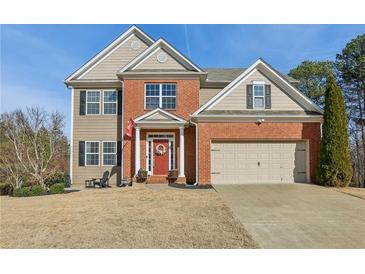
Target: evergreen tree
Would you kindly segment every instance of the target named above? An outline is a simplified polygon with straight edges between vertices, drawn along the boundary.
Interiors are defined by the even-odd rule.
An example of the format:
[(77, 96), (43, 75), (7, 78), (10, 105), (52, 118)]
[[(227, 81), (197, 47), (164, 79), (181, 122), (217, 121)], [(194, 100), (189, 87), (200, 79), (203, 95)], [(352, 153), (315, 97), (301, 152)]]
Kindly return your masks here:
[(297, 88), (310, 99), (317, 104), (322, 107), (324, 102), (324, 96), (328, 74), (329, 75), (333, 73), (333, 63), (330, 61), (313, 61), (305, 60), (300, 65), (295, 68), (291, 69), (288, 75), (300, 81), (298, 85), (297, 83)]
[(328, 186), (346, 186), (350, 183), (352, 176), (352, 171), (351, 160), (348, 145), (348, 138), (347, 119), (345, 102), (341, 88), (336, 83), (334, 76), (330, 75), (328, 78), (325, 95), (324, 120), (322, 127), (322, 138), (320, 148), (319, 164), (317, 174), (318, 181), (321, 185)]
[(349, 124), (352, 147), (352, 155), (354, 162), (354, 170), (355, 174), (354, 179), (358, 186), (363, 185), (365, 188), (365, 34), (361, 34), (347, 43), (341, 54), (337, 54), (335, 63), (335, 67), (337, 71), (338, 81), (344, 93), (346, 99), (349, 118)]

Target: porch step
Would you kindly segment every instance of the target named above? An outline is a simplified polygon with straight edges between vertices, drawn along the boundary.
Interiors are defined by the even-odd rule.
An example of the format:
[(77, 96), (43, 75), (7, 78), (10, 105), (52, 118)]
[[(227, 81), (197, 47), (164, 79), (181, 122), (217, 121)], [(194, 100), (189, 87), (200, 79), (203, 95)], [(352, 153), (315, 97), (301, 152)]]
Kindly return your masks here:
[[(167, 176), (148, 176), (146, 183), (149, 184), (168, 184)], [(175, 182), (175, 183), (180, 184), (185, 184), (186, 182), (186, 178), (184, 177), (179, 177)]]
[(168, 183), (167, 176), (148, 176), (147, 181), (146, 183), (149, 184), (166, 184)]

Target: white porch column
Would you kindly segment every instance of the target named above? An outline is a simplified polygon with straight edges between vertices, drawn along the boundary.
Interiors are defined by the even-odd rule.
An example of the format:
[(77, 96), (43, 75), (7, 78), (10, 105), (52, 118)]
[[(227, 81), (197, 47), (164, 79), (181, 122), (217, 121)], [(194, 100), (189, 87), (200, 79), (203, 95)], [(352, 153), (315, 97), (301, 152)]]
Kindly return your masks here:
[(136, 135), (135, 140), (135, 174), (136, 176), (140, 168), (140, 129), (139, 127), (135, 127), (135, 131)]
[(179, 167), (179, 177), (185, 177), (184, 170), (185, 169), (184, 164), (184, 131), (184, 127), (180, 127), (180, 149), (179, 158), (180, 156), (179, 162), (180, 166)]

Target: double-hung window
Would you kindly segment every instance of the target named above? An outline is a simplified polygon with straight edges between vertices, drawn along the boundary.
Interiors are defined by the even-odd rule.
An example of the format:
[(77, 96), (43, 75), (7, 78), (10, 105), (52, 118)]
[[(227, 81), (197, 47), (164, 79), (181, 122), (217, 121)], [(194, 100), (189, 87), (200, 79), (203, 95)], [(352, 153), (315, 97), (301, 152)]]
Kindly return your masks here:
[(260, 84), (254, 85), (253, 86), (253, 107), (256, 108), (264, 108), (265, 104), (265, 98), (264, 85)]
[(176, 107), (176, 84), (172, 83), (166, 83), (168, 84), (163, 84), (161, 85), (162, 95), (162, 109), (175, 109)]
[(86, 147), (85, 153), (86, 157), (86, 165), (91, 166), (98, 166), (99, 164), (99, 142), (90, 141), (86, 141), (85, 143)]
[(115, 142), (105, 141), (107, 142), (103, 142), (103, 165), (106, 166), (113, 166), (117, 164), (117, 143)]
[(163, 109), (176, 109), (176, 83), (149, 83), (145, 85), (145, 108), (148, 109), (162, 108)]
[(154, 109), (159, 107), (160, 105), (160, 84), (146, 84), (145, 87), (145, 104), (146, 109)]
[(103, 110), (104, 114), (117, 114), (117, 91), (113, 90), (111, 91), (104, 91), (103, 94)]
[(86, 101), (87, 109), (86, 107), (87, 112), (85, 113), (90, 114), (100, 114), (100, 100), (101, 98), (100, 93), (102, 92), (98, 91), (87, 91)]

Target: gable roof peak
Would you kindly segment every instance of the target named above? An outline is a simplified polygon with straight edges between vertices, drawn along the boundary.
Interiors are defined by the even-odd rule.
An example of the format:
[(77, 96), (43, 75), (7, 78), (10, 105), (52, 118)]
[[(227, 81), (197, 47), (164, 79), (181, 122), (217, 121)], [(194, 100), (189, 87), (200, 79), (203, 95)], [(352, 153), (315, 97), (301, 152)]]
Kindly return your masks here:
[(161, 48), (164, 50), (180, 62), (185, 66), (190, 68), (195, 71), (204, 73), (204, 71), (185, 56), (169, 43), (162, 37), (161, 37), (156, 41), (146, 50), (138, 56), (125, 66), (118, 71), (118, 74), (125, 72), (128, 70), (132, 69), (136, 66), (141, 63), (149, 57), (153, 52), (159, 48)]
[(281, 82), (297, 102), (301, 102), (308, 110), (316, 111), (322, 114), (323, 110), (317, 105), (302, 93), (295, 87), (280, 73), (272, 67), (261, 58), (258, 58), (255, 62), (239, 75), (231, 82), (224, 88), (209, 100), (196, 111), (191, 115), (196, 117), (200, 113), (205, 110), (210, 110), (214, 105), (218, 103), (220, 99), (227, 95), (230, 92), (241, 82), (248, 77), (250, 73), (260, 68), (275, 77), (275, 82)]
[(139, 123), (148, 120), (148, 118), (155, 115), (156, 114), (161, 114), (168, 118), (169, 118), (170, 121), (175, 121), (173, 122), (185, 124), (187, 121), (184, 119), (176, 115), (164, 110), (160, 108), (156, 108), (156, 109), (149, 111), (142, 115), (135, 118), (134, 121), (134, 122), (138, 124)]
[(66, 84), (71, 81), (77, 79), (89, 69), (103, 59), (120, 44), (127, 39), (132, 35), (135, 35), (142, 40), (149, 46), (155, 42), (153, 38), (152, 38), (137, 26), (132, 24), (126, 31), (121, 34), (115, 39), (106, 47), (90, 59), (83, 65), (64, 80)]

